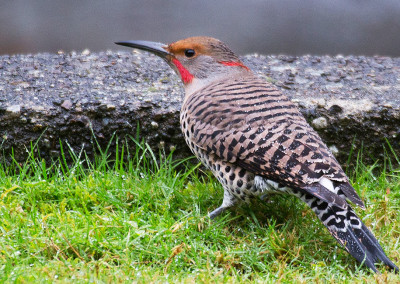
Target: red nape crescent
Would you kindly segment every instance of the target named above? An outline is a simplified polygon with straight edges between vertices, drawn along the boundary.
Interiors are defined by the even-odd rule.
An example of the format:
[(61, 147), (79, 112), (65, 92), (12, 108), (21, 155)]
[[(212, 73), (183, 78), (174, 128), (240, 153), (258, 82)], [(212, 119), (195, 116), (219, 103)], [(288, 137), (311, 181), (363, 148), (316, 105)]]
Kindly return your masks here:
[(227, 66), (236, 66), (241, 67), (249, 71), (250, 71), (250, 69), (242, 63), (241, 62), (229, 61), (221, 61), (218, 63), (220, 63)]

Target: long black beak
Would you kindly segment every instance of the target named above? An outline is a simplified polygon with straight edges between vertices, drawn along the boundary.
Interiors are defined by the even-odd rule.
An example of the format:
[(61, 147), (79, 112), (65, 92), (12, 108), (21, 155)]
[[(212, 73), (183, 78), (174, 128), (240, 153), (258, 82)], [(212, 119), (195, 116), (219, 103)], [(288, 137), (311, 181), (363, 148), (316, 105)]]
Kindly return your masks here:
[(139, 41), (133, 41), (115, 42), (115, 44), (143, 50), (153, 53), (163, 58), (166, 58), (166, 56), (171, 54), (165, 49), (168, 46), (162, 43), (160, 43), (147, 41), (143, 41), (137, 40)]

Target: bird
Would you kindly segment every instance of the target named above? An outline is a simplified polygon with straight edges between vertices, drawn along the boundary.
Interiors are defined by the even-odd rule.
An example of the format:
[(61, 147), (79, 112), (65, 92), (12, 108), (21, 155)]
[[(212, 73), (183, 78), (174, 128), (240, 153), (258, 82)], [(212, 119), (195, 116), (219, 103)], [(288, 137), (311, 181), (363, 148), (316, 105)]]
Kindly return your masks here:
[(295, 196), (307, 204), (335, 239), (358, 261), (377, 273), (376, 263), (382, 262), (390, 269), (398, 273), (399, 269), (387, 256), (373, 234), (354, 212), (350, 203), (365, 209), (365, 205), (351, 184), (339, 163), (317, 133), (308, 123), (294, 103), (275, 86), (254, 74), (225, 43), (212, 37), (198, 36), (184, 39), (168, 44), (139, 40), (115, 42), (116, 44), (149, 52), (161, 57), (179, 76), (184, 86), (185, 93), (180, 114), (181, 129), (187, 145), (204, 166), (209, 169), (222, 185), (224, 191), (222, 205), (208, 214), (212, 220), (228, 209), (257, 196), (263, 199), (274, 193), (287, 194)]

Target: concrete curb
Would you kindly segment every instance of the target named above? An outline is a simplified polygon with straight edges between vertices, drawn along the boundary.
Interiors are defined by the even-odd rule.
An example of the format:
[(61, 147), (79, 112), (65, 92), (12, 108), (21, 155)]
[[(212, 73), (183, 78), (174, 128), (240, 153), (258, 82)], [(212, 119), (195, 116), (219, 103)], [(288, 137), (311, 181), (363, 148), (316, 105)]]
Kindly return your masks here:
[[(89, 156), (94, 154), (93, 133), (104, 148), (114, 133), (121, 138), (131, 135), (135, 137), (139, 123), (141, 135), (152, 147), (176, 148), (177, 158), (191, 155), (181, 135), (179, 124), (179, 112), (183, 91), (179, 80), (164, 62), (157, 57), (136, 52), (104, 52), (92, 54), (87, 50), (81, 53), (71, 53), (0, 56), (0, 154), (8, 158), (13, 148), (15, 158), (19, 161), (25, 161), (28, 156), (26, 149), (41, 136), (38, 145), (41, 157), (47, 160), (58, 157), (60, 150), (59, 141), (66, 142), (78, 153), (83, 147)], [(382, 158), (384, 151), (382, 145), (388, 141), (396, 152), (400, 155), (400, 59), (384, 57), (340, 56), (304, 56), (300, 57), (247, 55), (242, 60), (261, 77), (274, 84), (299, 105), (302, 112), (342, 163), (347, 161), (353, 140), (356, 150), (363, 146), (366, 157)], [(111, 145), (110, 154), (116, 148)]]

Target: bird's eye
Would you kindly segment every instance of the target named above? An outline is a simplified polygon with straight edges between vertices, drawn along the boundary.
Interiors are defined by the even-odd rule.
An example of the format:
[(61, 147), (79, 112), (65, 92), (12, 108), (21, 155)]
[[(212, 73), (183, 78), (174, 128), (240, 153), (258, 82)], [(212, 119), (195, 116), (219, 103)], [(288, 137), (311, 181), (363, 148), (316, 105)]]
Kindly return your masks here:
[(195, 54), (195, 50), (191, 49), (186, 49), (184, 52), (185, 56), (189, 58), (193, 57)]

